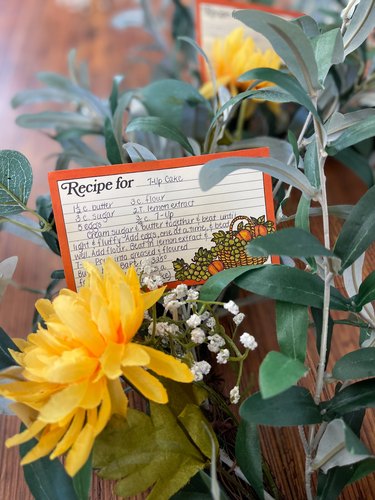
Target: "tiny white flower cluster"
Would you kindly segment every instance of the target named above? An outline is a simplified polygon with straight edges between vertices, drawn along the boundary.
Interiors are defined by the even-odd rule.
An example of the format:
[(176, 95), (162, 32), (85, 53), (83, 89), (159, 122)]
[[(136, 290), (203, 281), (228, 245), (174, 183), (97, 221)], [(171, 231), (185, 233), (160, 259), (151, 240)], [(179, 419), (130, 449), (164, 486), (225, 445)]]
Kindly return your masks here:
[(196, 314), (193, 314), (191, 317), (186, 320), (186, 324), (191, 328), (195, 328), (199, 326), (200, 325), (202, 321), (200, 316)]
[[(157, 322), (155, 326), (155, 335), (159, 337), (165, 338), (171, 336), (169, 335), (174, 336), (178, 334), (179, 330), (178, 326), (172, 323), (164, 322)], [(148, 328), (148, 332), (151, 336), (153, 332), (154, 325), (155, 324), (151, 323)]]
[(229, 395), (230, 399), (230, 401), (232, 404), (236, 404), (239, 402), (240, 398), (239, 386), (234, 386), (231, 390)]
[(238, 326), (242, 323), (242, 322), (245, 316), (245, 314), (243, 313), (238, 313), (233, 317), (233, 321), (237, 327)]
[(258, 346), (258, 344), (253, 336), (246, 332), (244, 332), (240, 337), (240, 341), (246, 349), (255, 350)]
[(150, 290), (154, 290), (158, 288), (164, 284), (163, 278), (158, 274), (158, 269), (152, 265), (150, 259), (144, 259), (141, 263), (138, 270), (139, 274), (141, 274), (141, 285), (146, 287)]
[(191, 336), (191, 340), (196, 344), (201, 344), (206, 340), (206, 336), (204, 330), (201, 328), (197, 327), (192, 330), (190, 334)]
[(211, 370), (211, 366), (208, 362), (204, 361), (200, 361), (198, 362), (194, 362), (191, 368), (191, 372), (192, 372), (194, 376), (194, 380), (198, 382), (199, 381), (203, 380), (203, 376), (208, 374)]
[(217, 355), (216, 358), (218, 364), (226, 364), (230, 356), (230, 354), (229, 350), (225, 348), (220, 350)]
[(229, 302), (225, 303), (223, 307), (235, 316), (239, 314), (239, 308), (237, 304), (234, 301), (230, 300)]
[(225, 341), (219, 334), (216, 334), (208, 336), (209, 343), (208, 345), (208, 349), (212, 352), (217, 353), (219, 352), (221, 347), (225, 346)]

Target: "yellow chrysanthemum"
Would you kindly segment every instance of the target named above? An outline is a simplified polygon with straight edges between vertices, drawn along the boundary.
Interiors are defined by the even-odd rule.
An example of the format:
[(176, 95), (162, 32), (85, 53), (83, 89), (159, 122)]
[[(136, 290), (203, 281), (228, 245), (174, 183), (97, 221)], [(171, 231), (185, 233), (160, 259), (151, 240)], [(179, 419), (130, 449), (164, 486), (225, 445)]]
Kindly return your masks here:
[[(216, 39), (213, 44), (211, 56), (211, 61), (216, 77), (217, 86), (224, 86), (228, 87), (232, 95), (236, 95), (240, 91), (245, 90), (253, 81), (239, 82), (238, 78), (247, 71), (257, 68), (264, 67), (275, 69), (279, 69), (281, 65), (281, 60), (277, 54), (273, 49), (268, 49), (264, 52), (256, 46), (255, 42), (250, 36), (245, 37), (243, 28), (239, 27), (234, 30), (224, 39)], [(214, 96), (214, 87), (212, 82), (207, 82), (200, 90), (201, 94), (208, 99)], [(256, 86), (256, 89), (272, 85), (270, 82), (263, 82)]]
[(13, 409), (27, 426), (26, 430), (7, 440), (7, 447), (21, 444), (37, 436), (39, 442), (20, 462), (25, 465), (47, 454), (52, 459), (67, 452), (65, 468), (72, 477), (81, 468), (88, 458), (96, 436), (101, 432), (114, 412), (126, 416), (127, 402), (119, 377), (123, 376), (148, 399), (158, 403), (166, 403), (168, 399), (166, 390), (152, 372), (176, 381), (189, 383), (193, 381), (193, 375), (185, 364), (171, 356), (149, 347), (132, 342), (143, 321), (145, 310), (149, 309), (162, 295), (164, 288), (145, 293), (141, 291), (138, 277), (132, 266), (126, 273), (110, 258), (105, 262), (102, 275), (93, 264), (86, 263), (88, 278), (85, 286), (77, 293), (65, 289), (51, 302), (45, 299), (37, 301), (36, 306), (46, 324), (46, 328), (39, 327), (37, 333), (30, 334), (26, 340), (19, 339), (15, 341), (21, 352), (11, 351), (12, 356), (20, 366), (5, 370), (0, 376), (15, 380), (1, 385), (0, 394), (15, 401)]

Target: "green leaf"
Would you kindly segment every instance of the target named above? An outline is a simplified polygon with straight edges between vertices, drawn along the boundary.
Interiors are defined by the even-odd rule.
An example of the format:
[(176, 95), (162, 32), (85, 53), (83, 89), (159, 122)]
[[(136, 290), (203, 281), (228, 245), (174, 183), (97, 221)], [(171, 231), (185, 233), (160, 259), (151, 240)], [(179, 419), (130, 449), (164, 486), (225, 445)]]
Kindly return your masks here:
[(19, 126), (27, 128), (38, 129), (48, 128), (51, 129), (62, 128), (69, 129), (73, 128), (76, 129), (83, 130), (88, 134), (92, 134), (101, 133), (103, 128), (103, 123), (96, 118), (93, 118), (89, 116), (85, 116), (74, 112), (52, 111), (45, 111), (38, 113), (24, 114), (17, 117), (16, 122)]
[(137, 95), (151, 116), (160, 118), (165, 124), (181, 131), (183, 125), (184, 115), (184, 111), (186, 107), (196, 108), (199, 105), (208, 106), (207, 100), (191, 85), (182, 81), (170, 79), (156, 81), (145, 87), (138, 90)]
[(349, 215), (342, 228), (334, 248), (334, 253), (341, 258), (341, 273), (357, 259), (369, 246), (375, 239), (375, 185), (365, 193), (365, 194), (354, 207)]
[(207, 465), (206, 460), (192, 442), (191, 442), (167, 405), (158, 405), (150, 402), (151, 418), (140, 411), (129, 409), (126, 420), (115, 415), (101, 434), (97, 437), (94, 447), (93, 466), (100, 469), (99, 476), (110, 479), (120, 479), (116, 486), (115, 490), (118, 495), (128, 497), (142, 492), (149, 488), (153, 488), (148, 497), (150, 500), (170, 497), (184, 486), (196, 473)]
[(370, 458), (356, 465), (356, 466), (353, 473), (348, 482), (348, 484), (351, 484), (370, 474), (372, 474), (375, 470), (375, 458)]
[(332, 65), (339, 64), (344, 61), (344, 49), (342, 36), (339, 28), (335, 28), (321, 34), (313, 39), (312, 40), (316, 61), (317, 61), (319, 81), (323, 84)]
[(249, 255), (256, 256), (283, 255), (292, 257), (333, 256), (332, 252), (324, 247), (317, 238), (310, 233), (302, 229), (290, 227), (268, 234), (263, 237), (257, 238), (249, 242), (246, 248)]
[(350, 385), (339, 392), (329, 401), (321, 404), (326, 411), (328, 418), (345, 415), (350, 412), (365, 408), (375, 408), (375, 379), (368, 379)]
[(149, 116), (145, 117), (139, 117), (132, 120), (129, 124), (126, 130), (127, 133), (140, 130), (146, 132), (151, 132), (155, 134), (177, 142), (183, 147), (190, 153), (194, 156), (194, 152), (187, 138), (175, 127), (164, 121), (158, 117), (154, 116)]
[[(177, 493), (171, 497), (171, 500), (212, 500), (211, 489), (211, 477), (205, 472), (201, 470), (190, 480), (188, 484)], [(228, 498), (223, 491), (220, 491), (220, 500), (228, 500)]]
[(318, 70), (312, 46), (309, 40), (300, 27), (294, 23), (285, 20), (281, 18), (263, 11), (251, 9), (251, 10), (234, 11), (233, 17), (239, 20), (251, 28), (265, 36), (270, 42), (274, 49), (283, 60), (289, 69), (299, 81), (304, 88), (312, 95), (321, 88), (318, 78)]
[[(57, 459), (51, 460), (46, 456), (31, 463), (23, 466), (25, 480), (35, 500), (80, 500), (77, 496), (74, 489), (72, 478), (66, 472), (61, 462)], [(20, 454), (22, 458), (37, 444), (37, 440), (32, 439), (20, 446)], [(21, 426), (21, 430), (25, 427)]]
[(295, 217), (295, 226), (305, 231), (309, 231), (310, 227), (309, 220), (309, 213), (311, 202), (311, 200), (306, 197), (302, 194), (298, 204), (297, 211)]
[(121, 75), (117, 75), (113, 77), (111, 94), (109, 98), (109, 102), (112, 115), (114, 115), (118, 105), (119, 93), (119, 87), (124, 77)]
[(353, 172), (369, 187), (374, 186), (374, 180), (372, 170), (367, 159), (359, 153), (352, 147), (343, 150), (337, 153), (334, 157), (346, 167), (350, 169)]
[(125, 161), (125, 157), (123, 155), (123, 145), (124, 141), (123, 136), (123, 127), (124, 129), (123, 123), (124, 115), (125, 111), (129, 105), (133, 97), (133, 91), (128, 91), (123, 94), (118, 100), (116, 109), (113, 115), (112, 125), (113, 127), (113, 132), (115, 136), (120, 153), (122, 156), (123, 161)]
[[(211, 438), (214, 439), (215, 449), (218, 450), (219, 446), (216, 436), (207, 420), (204, 417), (199, 407), (194, 404), (187, 404), (182, 412), (178, 416), (179, 421), (181, 422), (192, 440), (199, 449), (207, 458), (211, 459), (212, 449), (211, 442)], [(201, 427), (206, 426), (207, 432)], [(211, 431), (209, 435), (209, 430)]]
[(339, 113), (334, 114), (328, 123), (328, 138), (329, 140), (327, 150), (329, 154), (334, 156), (340, 151), (358, 143), (375, 135), (375, 109), (366, 109), (342, 115)]
[(273, 426), (277, 427), (286, 426), (306, 425), (320, 423), (322, 419), (319, 408), (315, 403), (309, 391), (303, 387), (293, 386), (281, 394), (264, 400), (259, 392), (248, 398), (240, 407), (240, 415), (247, 422), (256, 424)]
[(104, 131), (106, 151), (107, 157), (111, 164), (122, 164), (122, 158), (120, 150), (113, 131), (111, 120), (107, 117), (105, 121)]
[(249, 423), (241, 419), (237, 432), (235, 447), (235, 451), (236, 459), (241, 470), (250, 484), (254, 489), (259, 498), (263, 500), (264, 498), (262, 464), (262, 460), (260, 444), (258, 430), (256, 424)]
[(364, 445), (348, 426), (346, 426), (344, 421), (340, 419), (336, 419), (328, 423), (327, 427), (319, 443), (316, 455), (313, 461), (312, 466), (314, 470), (322, 469), (325, 474), (334, 467), (340, 467), (352, 464), (363, 460), (370, 457), (370, 453)]
[[(317, 347), (317, 352), (320, 353), (321, 345), (322, 332), (323, 318), (323, 311), (319, 308), (311, 307), (311, 312), (315, 326), (316, 343)], [(325, 366), (327, 366), (329, 359), (332, 338), (334, 325), (335, 324), (330, 315), (329, 314), (328, 323), (327, 340), (326, 361)]]
[[(39, 215), (40, 215), (46, 220), (51, 223), (54, 219), (52, 209), (52, 204), (50, 194), (37, 196), (36, 205), (36, 209)], [(48, 246), (55, 254), (60, 256), (60, 252), (59, 241), (57, 235), (55, 231), (43, 231), (42, 236), (44, 240)]]
[(308, 38), (312, 38), (318, 36), (319, 34), (319, 27), (316, 21), (311, 17), (307, 15), (302, 15), (304, 16), (301, 16), (291, 20), (293, 23), (298, 25), (303, 31)]
[(200, 294), (199, 299), (205, 301), (215, 301), (220, 295), (227, 286), (233, 282), (236, 278), (250, 270), (254, 270), (253, 269), (260, 266), (242, 266), (221, 271), (221, 272), (214, 275), (207, 280), (203, 285), (200, 290)]
[(375, 300), (375, 271), (371, 272), (361, 284), (359, 288), (357, 297), (354, 298), (354, 301), (359, 309), (362, 309), (364, 305)]
[(261, 395), (264, 399), (271, 398), (285, 391), (295, 384), (302, 377), (307, 373), (306, 367), (297, 359), (288, 357), (281, 353), (274, 351), (270, 351), (264, 359), (260, 367), (259, 374), (259, 383)]
[(316, 191), (302, 172), (295, 168), (289, 166), (278, 160), (271, 158), (253, 158), (233, 157), (221, 158), (223, 159), (212, 160), (206, 163), (201, 169), (199, 175), (199, 180), (201, 188), (206, 191), (213, 187), (228, 175), (233, 172), (239, 169), (251, 169), (267, 173), (280, 180), (301, 190), (308, 198), (312, 198), (316, 195)]
[(84, 465), (73, 478), (73, 484), (78, 500), (88, 500), (90, 492), (92, 479), (92, 452), (89, 458)]
[(306, 153), (304, 159), (304, 171), (306, 176), (309, 180), (312, 186), (316, 188), (320, 188), (320, 180), (319, 165), (317, 151), (316, 141), (317, 140), (313, 139), (306, 149)]
[(308, 109), (319, 121), (320, 119), (317, 110), (309, 96), (297, 80), (293, 77), (281, 71), (270, 68), (255, 68), (243, 74), (239, 77), (239, 81), (259, 80), (273, 82), (292, 96), (292, 101), (294, 100)]
[(288, 140), (292, 147), (293, 152), (295, 157), (296, 163), (298, 166), (300, 156), (299, 154), (299, 150), (297, 138), (292, 130), (288, 129)]
[[(235, 284), (244, 289), (270, 298), (290, 303), (323, 308), (324, 285), (323, 281), (316, 275), (294, 268), (288, 266), (267, 264), (261, 267), (249, 270), (234, 280)], [(335, 288), (331, 288), (331, 308), (339, 310), (349, 310), (351, 306), (350, 301), (341, 295)]]
[(0, 303), (7, 287), (11, 281), (17, 265), (18, 261), (18, 256), (12, 256), (0, 261)]
[(276, 301), (276, 321), (277, 337), (281, 352), (290, 358), (298, 360), (302, 363), (305, 361), (307, 340), (307, 333), (309, 321), (307, 307), (286, 302)]
[(0, 326), (0, 370), (3, 370), (9, 367), (17, 365), (16, 361), (13, 359), (9, 353), (9, 348), (15, 351), (19, 351), (18, 347), (14, 343), (12, 340)]
[(33, 180), (32, 169), (30, 164), (26, 157), (17, 151), (7, 150), (0, 150), (0, 216), (6, 216), (24, 211), (30, 194)]
[(375, 23), (375, 0), (361, 0), (357, 6), (348, 26), (343, 38), (344, 40), (345, 56), (352, 52), (364, 42), (373, 30)]
[(157, 159), (151, 151), (145, 147), (136, 143), (128, 142), (123, 145), (123, 147), (129, 156), (132, 163), (148, 161), (153, 161)]
[(336, 363), (331, 374), (337, 379), (342, 381), (364, 378), (373, 377), (375, 376), (375, 347), (368, 347), (351, 352), (340, 358)]

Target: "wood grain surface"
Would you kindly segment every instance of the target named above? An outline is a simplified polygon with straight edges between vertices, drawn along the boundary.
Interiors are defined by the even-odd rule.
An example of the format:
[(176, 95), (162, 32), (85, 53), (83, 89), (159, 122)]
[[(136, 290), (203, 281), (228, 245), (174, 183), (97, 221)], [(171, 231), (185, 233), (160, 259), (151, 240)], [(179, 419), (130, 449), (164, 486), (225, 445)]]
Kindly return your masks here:
[[(37, 195), (47, 192), (47, 173), (54, 165), (52, 154), (58, 152), (58, 146), (44, 134), (20, 128), (14, 122), (18, 112), (11, 109), (10, 102), (15, 93), (26, 88), (37, 87), (35, 72), (43, 70), (67, 73), (66, 59), (68, 51), (77, 47), (78, 57), (89, 61), (93, 91), (104, 98), (110, 94), (112, 75), (125, 74), (128, 87), (148, 83), (151, 68), (139, 58), (133, 58), (136, 47), (151, 40), (144, 32), (134, 29), (125, 32), (112, 30), (109, 23), (111, 15), (124, 8), (134, 8), (136, 2), (128, 1), (95, 0), (86, 9), (74, 11), (65, 6), (63, 1), (43, 0), (0, 0), (0, 112), (1, 122), (0, 149), (17, 149), (28, 157), (34, 169), (34, 184), (29, 204), (33, 207)], [(280, 499), (297, 500), (305, 498), (303, 482), (304, 472), (304, 458), (298, 436), (294, 430), (263, 428), (262, 443), (266, 459), (281, 492)], [(14, 278), (21, 285), (42, 290), (48, 282), (51, 271), (62, 267), (60, 259), (51, 252), (8, 234), (0, 232), (0, 260), (13, 255), (19, 255), (19, 262)], [(16, 418), (1, 416), (0, 421), (0, 500), (29, 500), (31, 496), (24, 482), (17, 449), (5, 449), (4, 440), (18, 431), (19, 424)], [(247, 379), (252, 379), (267, 351), (276, 347), (274, 319), (274, 304), (269, 300), (242, 308), (247, 314), (247, 329), (257, 337), (259, 348), (250, 357), (247, 367)], [(10, 286), (0, 306), (0, 324), (12, 337), (23, 337), (29, 334), (34, 303), (38, 295)], [(355, 176), (338, 165), (334, 164), (329, 167), (330, 203), (355, 203), (366, 189)], [(357, 347), (358, 332), (348, 327), (336, 327), (331, 362)], [(347, 500), (375, 499), (375, 479), (373, 475), (347, 488), (340, 498)], [(113, 484), (94, 479), (91, 497), (95, 500), (115, 499)], [(375, 421), (373, 411), (368, 409), (362, 436), (366, 444), (375, 452)], [(310, 373), (304, 383), (311, 387), (315, 373), (316, 357), (309, 356)], [(318, 217), (313, 223), (315, 234), (321, 234), (321, 225)], [(371, 251), (366, 271), (375, 264), (375, 253)], [(332, 218), (332, 229), (337, 233), (341, 222)]]

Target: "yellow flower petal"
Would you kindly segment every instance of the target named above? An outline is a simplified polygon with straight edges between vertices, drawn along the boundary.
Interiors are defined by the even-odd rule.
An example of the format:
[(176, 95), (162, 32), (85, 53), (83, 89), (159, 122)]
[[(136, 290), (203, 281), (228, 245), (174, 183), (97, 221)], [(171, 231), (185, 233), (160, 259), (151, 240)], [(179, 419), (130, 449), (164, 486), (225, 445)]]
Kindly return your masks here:
[(130, 343), (125, 346), (124, 353), (121, 360), (121, 364), (123, 367), (128, 366), (145, 366), (150, 362), (150, 358), (143, 346), (134, 343)]
[(49, 454), (66, 430), (66, 426), (62, 428), (56, 427), (53, 429), (49, 429), (50, 427), (49, 425), (44, 431), (38, 443), (23, 457), (21, 461), (21, 465), (25, 465), (30, 463), (36, 460)]
[(105, 378), (101, 376), (101, 378), (94, 382), (89, 382), (88, 388), (84, 397), (80, 403), (80, 407), (87, 409), (91, 409), (95, 408), (100, 405), (102, 400), (105, 388), (106, 382)]
[(102, 403), (99, 410), (96, 424), (94, 428), (94, 435), (95, 437), (102, 431), (109, 420), (111, 416), (111, 401), (109, 393), (106, 387), (104, 393)]
[(165, 291), (166, 287), (162, 287), (157, 289), (156, 289), (142, 294), (142, 296), (144, 304), (144, 309), (147, 310), (151, 308), (161, 297)]
[(82, 429), (84, 423), (86, 412), (82, 409), (78, 409), (75, 414), (68, 429), (62, 438), (57, 444), (53, 452), (50, 456), (51, 459), (53, 459), (64, 453), (73, 445)]
[(94, 441), (94, 430), (92, 426), (87, 423), (78, 436), (66, 457), (65, 468), (68, 474), (73, 477), (82, 467), (86, 462), (90, 454)]
[(7, 439), (5, 443), (6, 447), (10, 447), (24, 443), (28, 441), (36, 436), (45, 428), (47, 424), (43, 422), (39, 421), (34, 421), (29, 427), (20, 433), (13, 436)]
[(111, 413), (120, 415), (125, 417), (127, 413), (128, 401), (121, 384), (120, 379), (114, 380), (109, 380), (107, 386), (109, 393), (111, 404)]
[[(89, 357), (85, 348), (79, 348), (63, 352), (62, 355), (54, 359), (50, 366), (47, 366), (45, 370), (45, 376), (49, 381), (63, 384), (67, 384), (79, 381), (81, 379), (89, 377), (93, 374), (98, 366), (98, 360), (95, 358)], [(52, 361), (50, 356), (50, 362)]]
[(42, 421), (50, 423), (58, 422), (72, 411), (78, 408), (86, 393), (88, 388), (88, 380), (83, 381), (85, 382), (70, 385), (53, 395), (51, 397), (48, 401), (41, 409), (39, 419)]
[(194, 381), (194, 376), (188, 366), (172, 356), (147, 346), (142, 346), (146, 351), (150, 358), (150, 362), (148, 363), (147, 368), (162, 376), (179, 382), (190, 383)]
[(154, 376), (149, 373), (144, 369), (139, 367), (123, 367), (123, 373), (126, 379), (148, 399), (157, 403), (164, 404), (168, 402), (168, 397), (167, 392), (164, 387)]
[(110, 379), (114, 379), (119, 377), (122, 373), (121, 366), (121, 362), (124, 352), (125, 347), (124, 344), (119, 344), (109, 341), (100, 359), (101, 368), (104, 374)]
[(76, 338), (78, 340), (92, 353), (97, 356), (102, 352), (105, 346), (104, 340), (99, 333), (95, 324), (91, 319), (85, 308), (80, 305), (78, 301), (71, 297), (62, 295), (60, 295), (54, 300), (53, 305), (57, 315), (62, 323), (68, 327)]
[(55, 314), (51, 301), (47, 299), (40, 299), (36, 301), (35, 306), (35, 307), (40, 315), (45, 321), (49, 319), (50, 317), (55, 315)]

